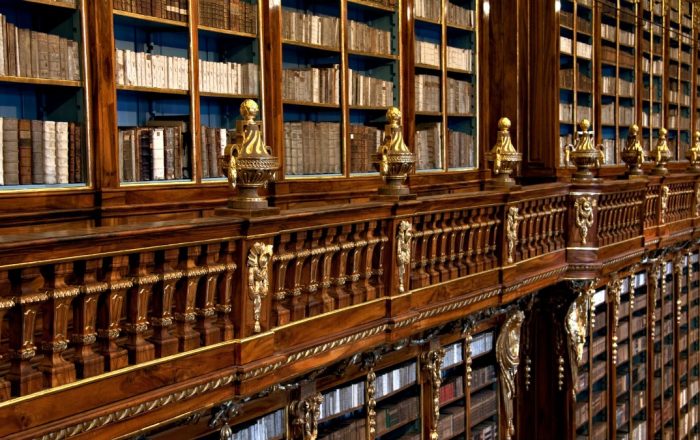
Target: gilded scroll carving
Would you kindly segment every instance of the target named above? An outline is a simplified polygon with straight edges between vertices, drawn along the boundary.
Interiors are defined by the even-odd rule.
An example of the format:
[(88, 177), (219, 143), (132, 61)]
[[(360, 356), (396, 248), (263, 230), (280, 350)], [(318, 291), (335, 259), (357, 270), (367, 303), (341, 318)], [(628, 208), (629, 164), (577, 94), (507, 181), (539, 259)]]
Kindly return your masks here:
[(376, 432), (376, 392), (376, 374), (373, 369), (370, 369), (367, 375), (367, 413), (367, 427), (369, 438), (374, 439)]
[(669, 187), (666, 185), (661, 185), (661, 195), (660, 199), (661, 207), (660, 222), (661, 224), (665, 223), (665, 219), (668, 207), (668, 201), (670, 193)]
[(438, 425), (440, 413), (440, 389), (442, 381), (441, 376), (441, 369), (445, 353), (444, 349), (440, 348), (425, 353), (421, 356), (423, 365), (423, 369), (427, 372), (431, 385), (431, 396), (433, 417), (430, 429), (430, 440), (438, 440)]
[(565, 322), (565, 328), (568, 339), (568, 350), (570, 367), (573, 386), (572, 392), (574, 401), (578, 392), (578, 369), (581, 363), (583, 356), (583, 350), (586, 342), (590, 320), (591, 297), (594, 292), (594, 281), (588, 281), (586, 282), (576, 282), (574, 287), (578, 294), (576, 298), (570, 306), (567, 312)]
[(509, 316), (502, 327), (496, 343), (496, 357), (499, 367), (499, 378), (501, 389), (501, 394), (505, 409), (506, 422), (507, 426), (505, 434), (506, 440), (510, 440), (515, 432), (513, 417), (513, 402), (516, 392), (516, 377), (517, 371), (520, 361), (520, 336), (521, 326), (524, 319), (524, 313), (521, 311), (516, 311)]
[(318, 433), (318, 420), (320, 416), (320, 406), (323, 401), (322, 395), (319, 392), (304, 399), (292, 402), (289, 406), (289, 415), (291, 419), (292, 427), (292, 438), (299, 440), (316, 440)]
[(508, 249), (508, 253), (507, 262), (511, 265), (514, 261), (514, 255), (513, 257), (514, 248), (518, 238), (518, 228), (520, 219), (519, 214), (519, 209), (516, 207), (509, 207), (506, 223), (506, 233)]
[(597, 201), (591, 197), (587, 196), (581, 196), (576, 199), (574, 207), (576, 218), (576, 226), (578, 227), (582, 245), (583, 244), (587, 244), (587, 239), (589, 228), (593, 225), (594, 219), (594, 209), (597, 205)]
[(272, 258), (273, 246), (258, 242), (251, 247), (247, 260), (249, 292), (253, 301), (254, 321), (254, 332), (258, 333), (262, 331), (260, 326), (262, 299), (268, 294), (269, 288), (269, 263)]
[(615, 366), (617, 364), (618, 346), (618, 337), (617, 330), (619, 319), (619, 312), (621, 300), (621, 280), (614, 274), (608, 286), (608, 301), (612, 303), (613, 313), (613, 325), (611, 330), (612, 332), (612, 362)]
[(411, 242), (413, 234), (412, 231), (412, 224), (405, 220), (399, 223), (399, 230), (397, 236), (397, 258), (399, 281), (399, 292), (402, 293), (405, 291), (405, 284), (406, 268), (409, 267), (411, 256)]

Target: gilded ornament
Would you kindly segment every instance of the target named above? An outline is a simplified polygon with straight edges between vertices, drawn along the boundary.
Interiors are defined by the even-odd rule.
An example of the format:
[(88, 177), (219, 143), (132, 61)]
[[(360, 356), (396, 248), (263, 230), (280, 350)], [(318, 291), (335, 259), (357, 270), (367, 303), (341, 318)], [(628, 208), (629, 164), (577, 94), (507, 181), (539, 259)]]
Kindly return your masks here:
[(700, 183), (696, 184), (694, 195), (695, 193), (695, 215), (696, 217), (700, 217)]
[(253, 301), (254, 321), (254, 332), (257, 333), (261, 332), (261, 324), (260, 326), (262, 299), (268, 294), (269, 288), (269, 263), (272, 258), (273, 246), (264, 243), (256, 242), (251, 248), (247, 259), (248, 275), (248, 283), (249, 293)]
[(292, 402), (289, 406), (289, 412), (293, 429), (292, 438), (298, 440), (316, 440), (318, 435), (318, 420), (320, 416), (320, 406), (323, 401), (322, 395), (319, 392), (304, 399)]
[(576, 289), (579, 293), (568, 309), (565, 321), (565, 328), (568, 338), (568, 350), (571, 375), (573, 385), (572, 394), (575, 402), (578, 391), (578, 369), (582, 361), (584, 347), (586, 343), (591, 312), (592, 295), (594, 292), (594, 282), (590, 281), (582, 283), (576, 283)]
[(404, 285), (405, 281), (406, 269), (410, 267), (411, 252), (412, 230), (412, 224), (405, 220), (400, 222), (397, 237), (397, 258), (399, 282), (399, 292), (402, 293), (406, 290)]
[(374, 440), (376, 433), (376, 374), (373, 369), (370, 369), (367, 375), (367, 394), (366, 398), (367, 404), (367, 426), (369, 438)]
[(580, 196), (575, 201), (574, 208), (576, 216), (576, 226), (578, 227), (582, 245), (583, 244), (587, 244), (587, 239), (589, 228), (594, 224), (594, 209), (597, 205), (597, 200), (588, 196)]
[(644, 174), (641, 166), (644, 161), (645, 153), (640, 140), (639, 128), (637, 124), (633, 124), (629, 129), (626, 145), (621, 154), (623, 161), (628, 165), (627, 176), (638, 176)]
[(685, 156), (689, 160), (690, 164), (687, 171), (693, 173), (700, 173), (700, 131), (695, 131), (693, 144), (691, 146), (686, 152)]
[(244, 210), (258, 210), (268, 208), (267, 199), (258, 195), (259, 188), (266, 186), (268, 181), (272, 181), (279, 166), (278, 158), (272, 156), (270, 147), (266, 146), (262, 136), (261, 123), (255, 119), (259, 111), (258, 105), (255, 101), (248, 99), (243, 102), (240, 107), (240, 112), (242, 119), (237, 121), (236, 136), (236, 142), (226, 146), (221, 162), (221, 167), (233, 189), (238, 188), (238, 194), (229, 201), (229, 208)]
[(442, 381), (441, 374), (441, 369), (445, 354), (444, 349), (440, 348), (422, 354), (421, 358), (423, 365), (423, 369), (427, 371), (431, 386), (431, 396), (433, 417), (430, 429), (430, 440), (438, 440), (438, 425), (440, 413), (440, 389)]
[(518, 238), (518, 228), (520, 219), (518, 213), (519, 215), (519, 209), (516, 207), (510, 207), (508, 211), (506, 225), (506, 233), (508, 249), (508, 253), (507, 262), (511, 265), (514, 261), (514, 248)]
[(505, 410), (507, 428), (505, 434), (505, 439), (510, 440), (515, 433), (515, 429), (513, 419), (513, 400), (516, 394), (516, 377), (517, 371), (520, 361), (520, 336), (521, 326), (524, 319), (524, 313), (521, 311), (516, 311), (509, 316), (502, 327), (496, 342), (496, 357), (499, 367), (499, 378), (502, 400), (504, 404)]
[(410, 189), (404, 183), (415, 164), (415, 156), (406, 145), (403, 138), (401, 120), (402, 115), (399, 109), (391, 106), (387, 111), (386, 116), (388, 122), (385, 126), (383, 142), (378, 146), (377, 151), (373, 156), (373, 165), (383, 178), (385, 185), (379, 188), (379, 195), (404, 198), (414, 198), (410, 194)]
[(660, 203), (661, 203), (660, 223), (662, 224), (665, 223), (666, 215), (668, 207), (668, 201), (670, 193), (670, 188), (666, 185), (662, 185), (660, 189), (661, 189)]
[(493, 163), (493, 173), (495, 177), (495, 182), (502, 186), (509, 186), (514, 184), (515, 180), (510, 176), (517, 168), (518, 164), (522, 161), (522, 154), (517, 151), (512, 143), (511, 137), (509, 132), (511, 125), (511, 121), (506, 117), (502, 117), (498, 123), (498, 131), (496, 143), (493, 147), (486, 155), (487, 160)]
[(565, 153), (565, 163), (573, 162), (577, 167), (577, 171), (573, 174), (573, 178), (581, 180), (592, 180), (594, 176), (591, 170), (593, 168), (599, 168), (604, 162), (605, 157), (603, 151), (602, 146), (595, 146), (593, 142), (593, 131), (589, 130), (591, 124), (587, 119), (583, 119), (579, 125), (580, 131), (577, 132), (577, 137), (575, 145), (567, 145)]
[(672, 155), (667, 143), (667, 131), (664, 127), (659, 130), (659, 136), (655, 146), (650, 153), (656, 165), (652, 172), (655, 175), (664, 175), (668, 174), (668, 170), (666, 167), (666, 163), (670, 160)]
[(621, 290), (622, 284), (620, 279), (615, 275), (613, 275), (607, 289), (608, 297), (608, 301), (612, 303), (613, 315), (612, 340), (612, 364), (617, 365), (618, 345), (617, 343), (619, 338), (617, 333), (619, 320), (619, 312), (621, 301)]

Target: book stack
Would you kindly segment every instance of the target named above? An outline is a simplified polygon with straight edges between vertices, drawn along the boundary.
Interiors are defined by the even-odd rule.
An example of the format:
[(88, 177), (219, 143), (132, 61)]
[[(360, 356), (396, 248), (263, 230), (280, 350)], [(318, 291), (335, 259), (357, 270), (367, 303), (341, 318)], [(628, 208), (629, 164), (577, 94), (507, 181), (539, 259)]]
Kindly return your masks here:
[(210, 27), (248, 33), (253, 34), (257, 34), (257, 5), (254, 1), (238, 0), (199, 0), (199, 15), (200, 25)]
[(589, 121), (592, 120), (592, 108), (588, 106), (579, 105), (578, 107), (577, 105), (577, 118), (579, 121), (584, 118), (588, 119)]
[(567, 89), (573, 89), (573, 66), (568, 68), (561, 68), (559, 72), (559, 77), (560, 85), (559, 83), (560, 88)]
[(471, 396), (471, 402), (470, 411), (472, 423), (477, 423), (496, 415), (497, 411), (497, 394), (495, 390), (487, 389), (486, 390), (476, 393)]
[(8, 76), (79, 81), (81, 79), (79, 47), (78, 42), (50, 34), (19, 27), (8, 21), (6, 16), (0, 14), (0, 76)]
[(471, 433), (471, 440), (498, 440), (498, 431), (497, 424), (493, 422), (484, 422), (472, 428)]
[(341, 138), (340, 124), (332, 122), (318, 122), (304, 121), (302, 122), (289, 122), (284, 124), (285, 140), (285, 174), (290, 175), (333, 174), (341, 174), (340, 142)]
[(607, 24), (602, 22), (601, 27), (601, 37), (605, 40), (613, 42), (617, 41), (616, 40), (616, 26)]
[(635, 81), (626, 80), (621, 78), (617, 81), (619, 82), (618, 87), (618, 95), (628, 97), (633, 97), (635, 93)]
[(471, 73), (473, 72), (473, 51), (470, 49), (465, 49), (447, 46), (447, 68), (461, 70)]
[(441, 0), (416, 0), (414, 5), (415, 15), (417, 18), (439, 22), (440, 21), (441, 7)]
[(475, 11), (472, 9), (465, 8), (453, 3), (452, 1), (448, 1), (447, 5), (446, 22), (450, 25), (461, 27), (475, 27)]
[(314, 15), (290, 9), (283, 8), (282, 13), (282, 38), (287, 40), (323, 46), (333, 48), (339, 48), (339, 18), (331, 16)]
[(184, 124), (162, 124), (165, 126), (155, 127), (143, 127), (120, 129), (118, 139), (121, 168), (121, 177), (123, 182), (130, 182), (185, 179), (190, 178), (189, 171), (189, 155), (184, 140)]
[(601, 121), (603, 125), (614, 125), (615, 123), (614, 111), (615, 107), (615, 102), (609, 102), (609, 103), (601, 105)]
[(576, 46), (576, 52), (577, 56), (588, 59), (591, 59), (592, 55), (592, 45), (581, 41), (577, 41)]
[(189, 62), (186, 58), (151, 54), (144, 52), (138, 52), (116, 49), (116, 81), (118, 86), (132, 86), (164, 89), (187, 90), (189, 86)]
[(419, 417), (419, 410), (420, 406), (418, 397), (414, 396), (389, 406), (376, 409), (376, 416), (377, 436), (382, 435), (393, 428), (404, 424)]
[(349, 69), (350, 85), (350, 90), (349, 99), (350, 105), (361, 106), (388, 107), (393, 105), (394, 100), (393, 89), (394, 85), (392, 81), (387, 81), (360, 73)]
[(474, 104), (473, 100), (474, 94), (474, 89), (472, 84), (466, 81), (462, 81), (451, 78), (447, 78), (447, 110), (448, 114), (455, 114), (462, 115), (473, 114), (474, 108)]
[(560, 52), (566, 54), (572, 55), (573, 54), (572, 49), (573, 51), (573, 40), (564, 36), (560, 36)]
[(398, 0), (364, 0), (366, 1), (383, 6), (394, 8), (398, 5)]
[(494, 365), (489, 365), (474, 370), (472, 374), (472, 389), (476, 389), (481, 388), (487, 385), (496, 381), (496, 373)]
[(573, 103), (559, 102), (559, 118), (560, 122), (569, 123), (569, 124), (573, 123)]
[(357, 124), (351, 124), (349, 128), (350, 134), (351, 158), (351, 172), (356, 173), (364, 173), (374, 171), (372, 164), (372, 156), (377, 150), (382, 141), (383, 131), (374, 127)]
[(323, 400), (320, 406), (320, 420), (348, 411), (352, 409), (356, 409), (365, 403), (365, 382), (358, 382), (341, 388), (335, 389), (327, 393), (323, 393)]
[(573, 13), (571, 12), (564, 11), (560, 11), (560, 25), (563, 27), (570, 28), (568, 29), (573, 29)]
[(465, 428), (465, 412), (463, 407), (454, 407), (441, 410), (438, 425), (438, 438), (443, 439), (451, 438), (463, 432)]
[(201, 157), (202, 162), (203, 178), (212, 178), (223, 177), (223, 173), (220, 167), (220, 160), (223, 155), (227, 142), (227, 130), (225, 129), (201, 126), (200, 134), (201, 138)]
[(623, 126), (629, 126), (633, 124), (635, 120), (636, 113), (635, 111), (635, 107), (624, 106), (620, 106), (619, 111), (619, 124)]
[(355, 51), (378, 54), (391, 55), (392, 50), (391, 43), (391, 32), (373, 27), (361, 22), (351, 20), (349, 23), (349, 49)]
[(416, 40), (415, 45), (415, 63), (439, 68), (441, 64), (440, 59), (440, 44), (424, 41)]
[(493, 338), (494, 336), (492, 332), (486, 332), (473, 337), (471, 345), (471, 353), (474, 358), (484, 354), (492, 350), (493, 348)]
[(458, 364), (462, 363), (463, 359), (462, 350), (463, 352), (462, 343), (458, 342), (445, 347), (445, 355), (443, 359), (443, 364), (442, 368), (446, 369)]
[(281, 438), (286, 430), (285, 415), (285, 411), (282, 409), (267, 415), (256, 420), (255, 424), (233, 433), (232, 440), (249, 440), (268, 439)]
[(617, 82), (615, 77), (611, 76), (602, 76), (602, 93), (604, 94), (615, 95), (616, 91), (616, 84)]
[(188, 13), (187, 4), (188, 0), (113, 0), (113, 8), (128, 12), (152, 16), (158, 18), (173, 20), (177, 21), (186, 22)]
[(457, 376), (454, 380), (446, 383), (441, 386), (439, 392), (439, 399), (441, 405), (455, 400), (464, 396), (464, 385), (462, 376)]
[(416, 162), (418, 170), (425, 170), (440, 169), (443, 167), (442, 162), (442, 144), (441, 140), (442, 124), (438, 123), (425, 123), (416, 125), (415, 147), (415, 152), (417, 156)]
[(340, 70), (338, 65), (326, 68), (316, 67), (296, 69), (283, 69), (283, 99), (290, 101), (323, 104), (332, 104), (339, 105), (340, 99)]
[(81, 126), (76, 123), (5, 118), (0, 118), (0, 185), (63, 184), (84, 182), (82, 135)]
[(416, 110), (424, 112), (440, 112), (440, 77), (435, 75), (421, 75), (415, 75), (415, 88)]
[(237, 95), (257, 95), (259, 92), (259, 68), (257, 64), (251, 63), (214, 62), (208, 61), (204, 61), (199, 59), (199, 83), (201, 92)]
[(577, 75), (578, 84), (577, 85), (578, 91), (592, 93), (593, 81), (592, 77), (588, 75), (581, 71), (579, 71)]
[(356, 419), (349, 422), (347, 421), (333, 421), (333, 432), (327, 435), (319, 437), (319, 440), (366, 440), (366, 420), (363, 416), (363, 418)]
[(657, 59), (652, 62), (652, 69), (653, 75), (659, 75), (659, 76), (663, 75), (664, 65), (664, 61), (661, 59)]
[(635, 43), (635, 33), (631, 32), (621, 29), (620, 28), (620, 32), (619, 36), (620, 40), (620, 44), (623, 44), (632, 47), (634, 47)]
[(376, 389), (375, 395), (377, 399), (413, 384), (416, 382), (416, 362), (411, 363), (378, 375), (375, 383)]
[(590, 36), (592, 32), (592, 21), (578, 15), (577, 20), (578, 32), (584, 33)]
[(476, 161), (474, 145), (474, 136), (468, 134), (457, 130), (448, 129), (447, 138), (448, 136), (448, 166), (451, 168), (461, 168), (466, 167), (471, 168), (476, 166)]

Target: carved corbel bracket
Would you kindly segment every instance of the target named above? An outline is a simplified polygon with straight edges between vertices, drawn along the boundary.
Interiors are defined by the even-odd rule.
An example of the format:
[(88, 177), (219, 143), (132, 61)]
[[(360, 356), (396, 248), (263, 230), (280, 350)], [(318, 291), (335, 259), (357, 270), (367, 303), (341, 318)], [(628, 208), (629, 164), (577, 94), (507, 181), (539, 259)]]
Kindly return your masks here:
[(574, 205), (575, 217), (575, 223), (578, 229), (582, 244), (586, 246), (587, 242), (589, 229), (594, 225), (594, 211), (597, 205), (597, 200), (590, 196), (580, 196), (576, 198)]
[(668, 207), (668, 202), (670, 194), (670, 188), (666, 185), (662, 185), (660, 191), (661, 189), (660, 200), (661, 207), (660, 218), (660, 222), (661, 224), (665, 223), (666, 219), (666, 215)]
[(438, 440), (438, 425), (440, 413), (440, 389), (442, 381), (441, 378), (441, 369), (445, 354), (444, 349), (439, 348), (422, 354), (421, 358), (423, 369), (427, 372), (429, 380), (431, 384), (432, 418), (432, 423), (430, 429), (430, 440)]
[(397, 238), (397, 259), (399, 283), (399, 293), (403, 293), (405, 290), (405, 279), (407, 270), (410, 271), (411, 249), (412, 239), (413, 235), (411, 222), (404, 220), (399, 223)]
[(513, 419), (513, 400), (516, 394), (516, 376), (518, 367), (520, 363), (520, 352), (521, 328), (524, 318), (524, 314), (521, 310), (516, 310), (509, 315), (502, 327), (496, 342), (496, 357), (499, 368), (499, 377), (502, 400), (505, 408), (506, 422), (507, 426), (505, 434), (505, 439), (510, 440), (515, 433), (515, 429)]
[(565, 318), (565, 328), (567, 336), (569, 360), (572, 383), (572, 397), (575, 402), (578, 391), (578, 369), (582, 361), (584, 347), (587, 340), (588, 330), (591, 325), (591, 306), (596, 280), (587, 280), (583, 281), (573, 281), (572, 286), (577, 295), (575, 299), (570, 305)]
[(269, 291), (269, 264), (273, 257), (273, 246), (259, 242), (256, 242), (250, 249), (247, 260), (248, 274), (248, 282), (249, 294), (253, 302), (254, 332), (257, 333), (261, 332), (261, 324), (260, 326), (262, 303), (262, 299), (266, 297)]
[(316, 440), (318, 435), (318, 420), (320, 416), (320, 406), (323, 401), (322, 395), (319, 392), (306, 398), (292, 402), (289, 406), (289, 414), (291, 419), (292, 429), (292, 434), (291, 438), (295, 440)]

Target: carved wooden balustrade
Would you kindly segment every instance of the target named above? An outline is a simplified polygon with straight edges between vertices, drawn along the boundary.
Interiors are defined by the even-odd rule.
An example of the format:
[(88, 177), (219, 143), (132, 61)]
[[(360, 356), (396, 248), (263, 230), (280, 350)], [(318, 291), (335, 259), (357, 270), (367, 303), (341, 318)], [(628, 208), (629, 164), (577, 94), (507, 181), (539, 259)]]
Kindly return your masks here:
[(399, 202), (375, 202), (291, 211), (247, 220), (224, 216), (194, 220), (0, 237), (0, 409), (0, 436), (64, 438), (88, 432), (112, 438), (132, 432), (115, 421), (136, 420), (135, 427), (182, 415), (181, 401), (192, 407), (208, 400), (248, 395), (350, 353), (407, 336), (413, 331), (462, 317), (479, 309), (505, 303), (567, 277), (592, 276), (617, 270), (645, 251), (699, 236), (700, 193), (696, 176), (683, 174), (646, 180), (548, 184), (463, 194), (449, 194)]

